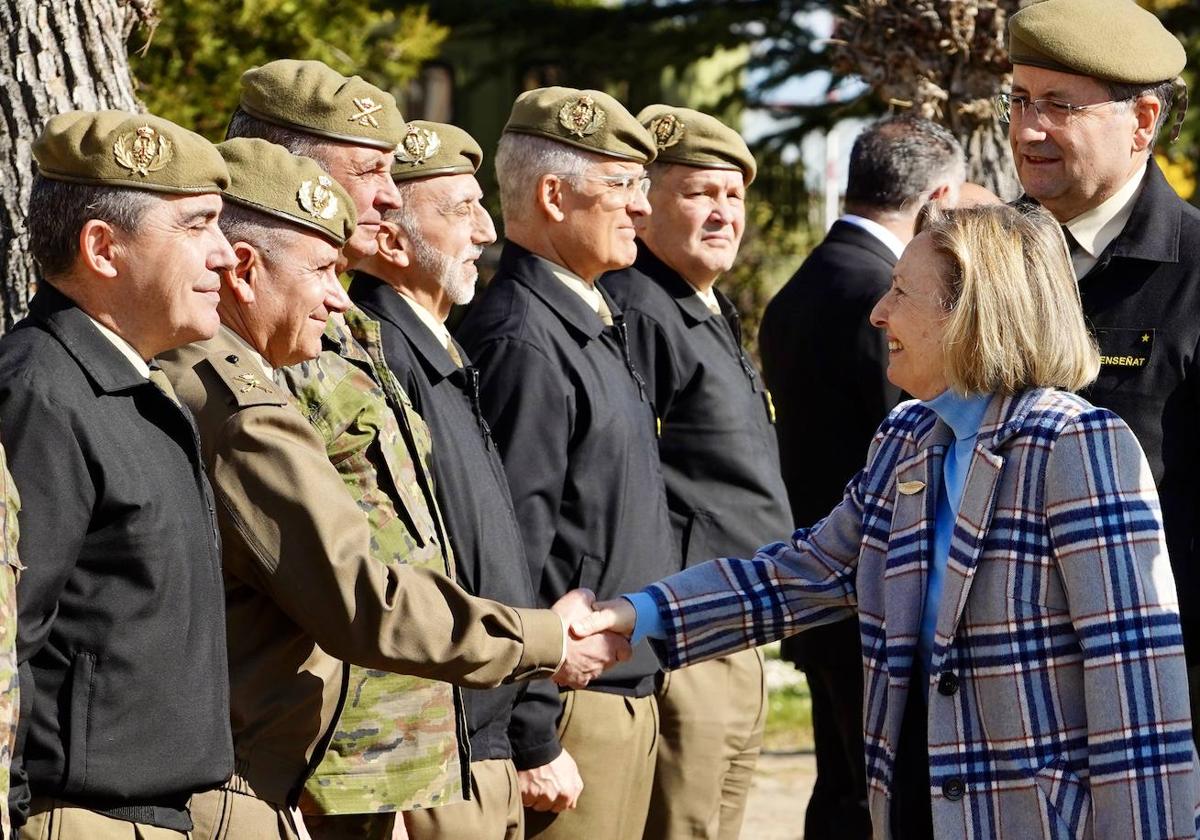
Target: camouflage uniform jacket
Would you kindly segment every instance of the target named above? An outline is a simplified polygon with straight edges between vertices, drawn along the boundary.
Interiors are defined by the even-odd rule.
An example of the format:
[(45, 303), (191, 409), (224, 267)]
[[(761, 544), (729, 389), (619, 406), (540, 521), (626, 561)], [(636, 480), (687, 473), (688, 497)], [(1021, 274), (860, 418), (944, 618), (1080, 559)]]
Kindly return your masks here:
[[(436, 531), (413, 520), (410, 506), (389, 484), (369, 498), (350, 493), (327, 453), (324, 432), (338, 427), (341, 441), (375, 439), (387, 417), (360, 401), (356, 410), (351, 404), (361, 371), (319, 364), (312, 367), (333, 399), (298, 403), (268, 377), (236, 335), (224, 326), (215, 338), (158, 357), (178, 396), (195, 414), (216, 503), (222, 541), (237, 789), (278, 805), (296, 805), (311, 772), (321, 761), (349, 692), (349, 671), (344, 662), (486, 688), (507, 680), (544, 676), (556, 666), (562, 645), (562, 622), (542, 611), (514, 609), (470, 596), (439, 570), (380, 562), (380, 536), (394, 519), (405, 523), (425, 544)], [(378, 445), (339, 458), (365, 474), (377, 474), (376, 463), (392, 478)], [(445, 713), (454, 757), (454, 709)], [(396, 727), (404, 728), (409, 711), (393, 711)]]
[[(314, 360), (280, 371), (280, 376), (323, 439), (328, 454), (357, 503), (367, 513), (372, 529), (371, 556), (384, 565), (404, 564), (432, 569), (453, 578), (453, 558), (433, 492), (430, 433), (384, 361), (379, 325), (359, 310), (351, 310), (342, 318), (332, 317), (323, 338), (324, 351)], [(447, 683), (352, 666), (349, 693), (325, 757), (305, 788), (304, 811), (337, 814), (408, 810), (461, 801), (468, 782), (469, 750), (461, 695)], [(380, 498), (394, 502), (379, 506)]]
[(8, 469), (4, 449), (0, 447), (0, 522), (3, 528), (3, 570), (0, 576), (0, 837), (12, 837), (8, 803), (9, 781), (9, 768), (13, 752), (19, 708), (19, 686), (16, 647), (17, 615), (15, 589), (17, 578), (22, 567), (19, 561), (17, 549), (19, 532), (18, 519), (20, 500)]

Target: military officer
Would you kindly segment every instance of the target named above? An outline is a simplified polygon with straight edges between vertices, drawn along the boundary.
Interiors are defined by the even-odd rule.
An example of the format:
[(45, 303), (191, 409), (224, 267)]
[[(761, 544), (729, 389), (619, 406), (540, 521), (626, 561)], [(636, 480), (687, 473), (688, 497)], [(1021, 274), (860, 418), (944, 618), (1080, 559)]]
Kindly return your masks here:
[[(562, 657), (562, 624), (554, 614), (517, 610), (468, 597), (437, 569), (411, 559), (409, 487), (402, 480), (389, 494), (376, 483), (356, 494), (328, 460), (324, 439), (272, 379), (276, 368), (316, 356), (329, 314), (348, 305), (334, 268), (355, 224), (351, 197), (314, 162), (263, 140), (237, 138), (218, 147), (230, 169), (229, 208), (222, 229), (233, 244), (237, 262), (221, 290), (221, 329), (215, 338), (166, 355), (162, 361), (181, 399), (196, 412), (205, 459), (213, 482), (224, 549), (225, 598), (228, 612), (236, 774), (224, 787), (196, 797), (193, 806), (200, 829), (231, 840), (295, 837), (299, 830), (291, 810), (327, 745), (348, 689), (348, 672), (339, 659), (369, 667), (484, 685), (554, 670)], [(392, 737), (417, 741), (434, 761), (457, 761), (451, 698), (429, 681), (409, 686), (415, 704), (393, 722)], [(378, 424), (387, 433), (385, 409), (347, 418), (325, 413), (321, 422)], [(408, 784), (415, 784), (417, 771), (409, 766)]]
[(1012, 91), (1000, 95), (998, 106), (1009, 123), (1010, 145), (1026, 198), (1042, 203), (1065, 226), (1083, 306), (1100, 346), (1101, 372), (1084, 394), (1091, 402), (1115, 411), (1131, 426), (1146, 454), (1158, 489), (1171, 564), (1178, 589), (1184, 647), (1191, 675), (1193, 720), (1200, 716), (1200, 522), (1200, 435), (1200, 406), (1195, 395), (1200, 383), (1200, 234), (1200, 212), (1177, 197), (1151, 154), (1177, 93), (1183, 91), (1186, 109), (1186, 89), (1179, 77), (1187, 61), (1182, 45), (1153, 15), (1130, 0), (1048, 0), (1017, 12), (1009, 24), (1010, 54), (1014, 65)]
[[(481, 204), (482, 191), (475, 175), (483, 156), (478, 143), (462, 129), (447, 124), (410, 121), (391, 170), (402, 197), (401, 209), (385, 212), (376, 255), (361, 262), (348, 291), (351, 299), (380, 324), (385, 359), (419, 414), (428, 423), (433, 446), (434, 482), (454, 553), (458, 580), (471, 592), (514, 605), (529, 606), (535, 602), (519, 530), (499, 455), (478, 404), (479, 373), (444, 325), (452, 305), (470, 302), (478, 272), (474, 262), (495, 238), (494, 224)], [(548, 775), (573, 777), (571, 789), (562, 792), (567, 805), (582, 787), (571, 759), (560, 747), (553, 721), (540, 712), (549, 703), (557, 704), (557, 689), (547, 680), (531, 684), (465, 692), (471, 748), (471, 803), (409, 812), (404, 815), (410, 839), (468, 837), (480, 840), (519, 840), (525, 836), (521, 790), (528, 789), (531, 803), (536, 779)], [(547, 808), (559, 797), (546, 796)]]
[[(605, 274), (599, 281), (625, 313), (634, 365), (642, 374), (661, 426), (658, 442), (672, 527), (679, 547), (675, 570), (719, 556), (746, 556), (770, 534), (790, 533), (792, 522), (781, 474), (770, 393), (742, 348), (740, 318), (731, 301), (714, 286), (719, 276), (733, 266), (744, 230), (746, 190), (756, 175), (755, 160), (740, 135), (714, 117), (689, 109), (654, 104), (637, 115), (658, 144), (648, 197), (653, 214), (637, 218), (638, 254), (634, 265)], [(766, 692), (761, 652), (752, 649), (664, 675), (657, 695), (660, 718), (658, 758), (645, 840), (737, 839), (764, 730)]]
[(188, 797), (224, 782), (233, 770), (219, 549), (210, 493), (191, 416), (178, 405), (153, 358), (173, 347), (214, 335), (220, 273), (232, 267), (235, 256), (216, 225), (229, 175), (219, 154), (205, 139), (150, 114), (75, 111), (52, 117), (32, 147), (38, 170), (30, 199), (31, 249), (45, 279), (30, 303), (30, 313), (0, 343), (0, 420), (12, 474), (21, 489), (20, 540), (28, 565), (19, 582), (18, 649), (24, 712), (13, 777), (28, 783), (13, 790), (21, 837), (124, 838), (184, 838), (192, 828)]
[[(392, 543), (371, 542), (380, 562), (393, 563), (402, 543), (413, 562), (452, 573), (452, 555), (432, 488), (428, 431), (384, 363), (378, 325), (353, 306), (331, 317), (316, 359), (280, 372), (280, 376), (324, 443), (326, 453), (361, 506), (392, 493), (400, 522), (389, 522)], [(350, 669), (347, 697), (324, 758), (308, 783), (301, 805), (313, 838), (389, 836), (397, 811), (458, 802), (468, 773), (467, 742), (456, 735), (466, 730), (461, 703), (447, 685), (421, 687), (427, 692), (441, 692), (437, 701), (425, 699), (426, 714), (414, 716), (413, 680), (363, 666)], [(318, 157), (335, 181), (344, 186), (359, 213), (372, 217), (398, 204), (398, 194), (390, 176), (391, 151), (404, 134), (403, 120), (390, 95), (357, 79), (346, 79), (318, 62), (277, 61), (244, 74), (241, 104), (260, 116), (258, 123), (235, 117), (230, 128), (261, 129)], [(354, 247), (351, 263), (377, 248), (373, 239)], [(383, 180), (372, 167), (385, 147)], [(405, 731), (395, 732), (395, 720), (411, 721)]]
[[(526, 92), (515, 101), (495, 159), (507, 238), (496, 277), (461, 325), (459, 338), (481, 371), (481, 403), (503, 460), (537, 596), (546, 605), (576, 585), (615, 594), (676, 565), (655, 440), (655, 422), (647, 390), (630, 357), (623, 313), (595, 281), (603, 272), (629, 265), (635, 257), (633, 222), (650, 211), (644, 195), (645, 167), (656, 155), (653, 139), (619, 102), (602, 92), (553, 87)], [(641, 839), (647, 813), (657, 741), (654, 681), (658, 669), (647, 647), (584, 691), (565, 691), (561, 708), (546, 711), (558, 720), (560, 741), (576, 762), (584, 787), (574, 810), (525, 812), (530, 837)]]

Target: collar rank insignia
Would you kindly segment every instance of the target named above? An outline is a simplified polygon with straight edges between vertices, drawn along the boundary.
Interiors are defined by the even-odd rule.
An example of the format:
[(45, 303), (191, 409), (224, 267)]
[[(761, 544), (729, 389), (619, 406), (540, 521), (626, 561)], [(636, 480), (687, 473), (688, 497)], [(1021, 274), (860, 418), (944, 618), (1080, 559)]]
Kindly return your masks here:
[(270, 393), (270, 389), (265, 385), (253, 374), (248, 373), (242, 373), (235, 377), (236, 381), (240, 383), (239, 393), (244, 394), (256, 388), (268, 393)]
[(567, 101), (560, 109), (558, 113), (558, 122), (571, 134), (579, 138), (593, 134), (606, 124), (607, 118), (606, 114), (590, 96), (582, 96)]
[(658, 149), (662, 150), (673, 146), (683, 138), (686, 125), (673, 114), (668, 113), (660, 116), (653, 120), (650, 125), (650, 131), (654, 138)]
[(403, 139), (395, 152), (396, 160), (416, 166), (423, 164), (428, 159), (436, 156), (441, 146), (441, 141), (439, 136), (435, 131), (410, 124)]
[(118, 164), (136, 174), (144, 177), (163, 168), (172, 160), (174, 152), (171, 141), (149, 126), (142, 126), (119, 137), (113, 147), (114, 156)]
[(379, 128), (379, 123), (374, 115), (382, 110), (382, 106), (375, 103), (373, 99), (369, 97), (354, 98), (353, 103), (358, 110), (354, 115), (348, 118), (348, 121), (363, 126), (370, 126), (375, 128)]
[(323, 175), (318, 177), (316, 184), (310, 180), (304, 181), (299, 188), (297, 199), (300, 206), (314, 218), (325, 220), (331, 219), (338, 211), (338, 197), (331, 191), (332, 183), (329, 177)]

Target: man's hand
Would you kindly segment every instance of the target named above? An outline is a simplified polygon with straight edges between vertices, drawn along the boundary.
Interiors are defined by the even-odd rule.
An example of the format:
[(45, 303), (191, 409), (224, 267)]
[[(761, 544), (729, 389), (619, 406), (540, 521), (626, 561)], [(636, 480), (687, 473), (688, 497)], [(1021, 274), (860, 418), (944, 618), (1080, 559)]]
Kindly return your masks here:
[(561, 812), (575, 807), (584, 785), (575, 762), (569, 753), (564, 748), (559, 756), (549, 763), (533, 769), (518, 771), (519, 787), (523, 805), (537, 811)]
[(603, 632), (613, 632), (629, 639), (634, 630), (637, 614), (631, 602), (625, 598), (617, 598), (609, 601), (593, 603), (591, 612), (576, 619), (571, 626), (572, 633), (581, 637)]
[(565, 659), (552, 679), (558, 684), (578, 689), (582, 688), (612, 665), (630, 658), (631, 649), (627, 638), (616, 633), (602, 632), (603, 627), (591, 634), (583, 635), (574, 631), (573, 626), (590, 615), (595, 599), (594, 593), (586, 589), (578, 589), (567, 593), (553, 605), (552, 610), (558, 614), (563, 623), (567, 649)]

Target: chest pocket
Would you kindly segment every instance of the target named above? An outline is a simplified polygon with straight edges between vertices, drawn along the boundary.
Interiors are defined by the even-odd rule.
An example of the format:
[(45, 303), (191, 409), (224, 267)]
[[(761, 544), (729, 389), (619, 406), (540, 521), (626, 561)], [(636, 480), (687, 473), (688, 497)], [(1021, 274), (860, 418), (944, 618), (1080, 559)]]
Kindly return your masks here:
[(1149, 365), (1153, 356), (1156, 332), (1154, 328), (1102, 328), (1095, 331), (1101, 357), (1101, 375), (1127, 378), (1142, 373)]

